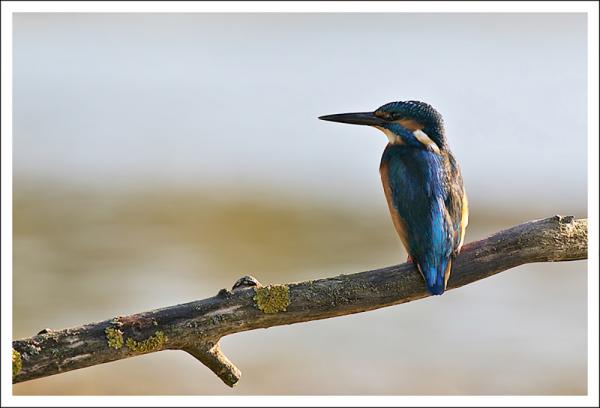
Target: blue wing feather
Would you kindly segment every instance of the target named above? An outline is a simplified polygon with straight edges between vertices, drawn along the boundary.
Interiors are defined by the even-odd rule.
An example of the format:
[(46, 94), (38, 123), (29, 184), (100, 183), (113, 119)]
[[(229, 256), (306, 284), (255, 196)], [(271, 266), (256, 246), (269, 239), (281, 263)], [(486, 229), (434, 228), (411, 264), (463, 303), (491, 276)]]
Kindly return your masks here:
[[(446, 157), (427, 150), (401, 145), (388, 145), (383, 155), (380, 170), (391, 214), (397, 229), (400, 224), (403, 231), (398, 231), (407, 250), (424, 276), (429, 291), (433, 294), (443, 294), (451, 266), (452, 257), (458, 246), (457, 239), (461, 239), (461, 203), (456, 202), (453, 180), (449, 180), (453, 175), (448, 173), (449, 169)], [(462, 193), (462, 179), (459, 186)]]

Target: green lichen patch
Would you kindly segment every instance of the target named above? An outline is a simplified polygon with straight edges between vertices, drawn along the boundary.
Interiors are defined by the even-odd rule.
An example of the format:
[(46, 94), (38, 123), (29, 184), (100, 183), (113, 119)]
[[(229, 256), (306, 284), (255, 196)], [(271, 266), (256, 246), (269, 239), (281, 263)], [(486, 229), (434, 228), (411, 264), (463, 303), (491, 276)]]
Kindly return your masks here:
[(286, 310), (290, 303), (289, 294), (289, 289), (287, 285), (271, 285), (264, 287), (254, 287), (255, 293), (253, 298), (259, 310), (268, 314), (277, 313)]
[(168, 339), (162, 331), (156, 331), (154, 335), (145, 340), (141, 341), (137, 341), (132, 338), (127, 338), (125, 342), (126, 347), (131, 351), (143, 353), (160, 350), (165, 344)]
[(22, 361), (20, 353), (13, 349), (12, 350), (12, 373), (13, 377), (15, 376), (21, 371), (22, 367)]
[(119, 349), (123, 347), (124, 342), (123, 337), (123, 332), (115, 328), (109, 327), (105, 329), (106, 339), (107, 337), (108, 346), (115, 349)]

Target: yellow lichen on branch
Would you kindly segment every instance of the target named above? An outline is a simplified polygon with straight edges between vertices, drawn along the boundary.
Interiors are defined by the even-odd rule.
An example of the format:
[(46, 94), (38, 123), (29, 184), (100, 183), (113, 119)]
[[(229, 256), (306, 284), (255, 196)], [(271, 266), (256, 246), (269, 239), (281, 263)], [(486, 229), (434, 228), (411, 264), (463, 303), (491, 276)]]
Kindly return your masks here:
[(160, 350), (163, 347), (167, 340), (167, 338), (162, 331), (157, 331), (154, 335), (142, 341), (137, 341), (130, 337), (126, 339), (125, 344), (128, 349), (135, 352), (143, 353)]
[(119, 329), (111, 328), (110, 327), (105, 329), (106, 339), (107, 337), (108, 346), (115, 349), (120, 349), (123, 345), (124, 343), (123, 338), (123, 334)]
[(255, 294), (253, 298), (259, 310), (268, 314), (277, 313), (286, 310), (290, 303), (289, 293), (289, 289), (287, 285), (270, 285), (265, 287), (259, 287), (255, 288)]
[(20, 353), (13, 349), (12, 350), (12, 373), (13, 377), (15, 376), (21, 371), (22, 367), (22, 361)]
[(119, 350), (124, 346), (130, 351), (140, 353), (145, 353), (160, 350), (168, 340), (163, 331), (156, 331), (153, 335), (146, 339), (141, 341), (136, 340), (130, 337), (124, 339), (124, 333), (118, 328), (109, 327), (105, 329), (106, 338), (109, 347)]

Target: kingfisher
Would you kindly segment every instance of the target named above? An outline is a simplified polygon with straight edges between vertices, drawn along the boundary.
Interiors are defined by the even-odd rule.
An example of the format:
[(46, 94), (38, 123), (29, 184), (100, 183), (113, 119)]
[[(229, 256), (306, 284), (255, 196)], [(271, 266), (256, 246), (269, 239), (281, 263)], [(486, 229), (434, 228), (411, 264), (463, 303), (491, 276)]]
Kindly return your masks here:
[(468, 221), (468, 203), (459, 166), (449, 148), (446, 139), (442, 115), (435, 109), (425, 102), (409, 100), (388, 103), (371, 112), (334, 114), (318, 117), (323, 120), (351, 124), (372, 126), (382, 131), (389, 141), (383, 153), (380, 164), (380, 173), (384, 191), (394, 226), (409, 256), (408, 261), (414, 263), (424, 279), (428, 291), (433, 295), (441, 295), (445, 291), (452, 267), (452, 261), (461, 250)]

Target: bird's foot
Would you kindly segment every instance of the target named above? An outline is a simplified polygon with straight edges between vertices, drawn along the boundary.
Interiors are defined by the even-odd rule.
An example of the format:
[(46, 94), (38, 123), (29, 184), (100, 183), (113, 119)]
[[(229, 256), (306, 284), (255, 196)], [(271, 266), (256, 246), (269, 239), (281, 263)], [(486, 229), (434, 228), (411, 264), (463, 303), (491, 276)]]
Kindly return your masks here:
[(413, 259), (410, 255), (407, 257), (407, 261), (405, 262), (412, 264), (413, 262), (414, 264)]

